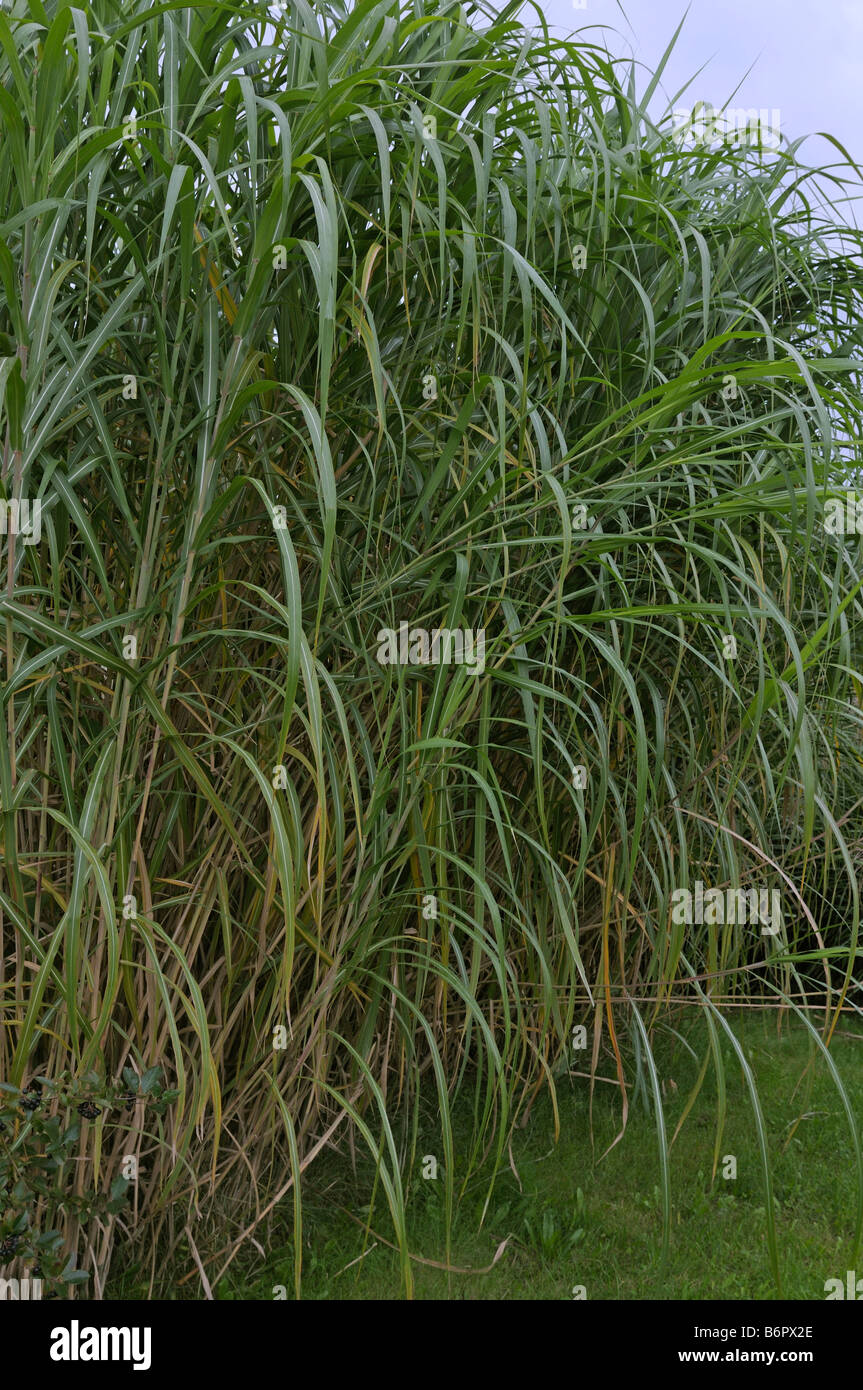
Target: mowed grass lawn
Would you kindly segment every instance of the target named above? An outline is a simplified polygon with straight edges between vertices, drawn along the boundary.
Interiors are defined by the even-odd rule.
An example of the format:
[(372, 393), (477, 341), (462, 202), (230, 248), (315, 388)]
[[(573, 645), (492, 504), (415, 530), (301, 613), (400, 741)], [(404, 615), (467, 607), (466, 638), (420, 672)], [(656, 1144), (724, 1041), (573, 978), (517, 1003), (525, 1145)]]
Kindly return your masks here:
[[(548, 1095), (541, 1097), (511, 1145), (519, 1182), (506, 1161), (492, 1192), (485, 1223), (479, 1224), (489, 1185), (488, 1169), (470, 1181), (455, 1214), (450, 1263), (479, 1271), (491, 1265), (500, 1242), (510, 1239), (489, 1273), (452, 1275), (415, 1260), (415, 1295), (419, 1299), (572, 1299), (579, 1284), (589, 1299), (771, 1299), (777, 1296), (767, 1258), (763, 1180), (756, 1132), (742, 1071), (726, 1046), (727, 1111), (720, 1153), (737, 1159), (737, 1180), (722, 1179), (722, 1162), (711, 1183), (718, 1100), (712, 1068), (670, 1152), (673, 1216), (670, 1258), (665, 1270), (660, 1261), (662, 1221), (655, 1119), (632, 1088), (627, 1128), (620, 1142), (602, 1158), (621, 1126), (617, 1087), (597, 1081), (593, 1101), (593, 1150), (591, 1146), (589, 1081), (578, 1077), (558, 1079), (560, 1139), (555, 1146), (553, 1112)], [(755, 1077), (769, 1136), (784, 1297), (824, 1300), (824, 1282), (851, 1269), (857, 1188), (853, 1143), (842, 1103), (820, 1054), (809, 1068), (809, 1038), (794, 1018), (741, 1010), (733, 1023)], [(398, 1262), (385, 1200), (378, 1186), (368, 1236), (358, 1221), (367, 1218), (374, 1177), (364, 1162), (353, 1172), (349, 1155), (329, 1158), (306, 1191), (302, 1294), (309, 1299), (392, 1299), (401, 1297)], [(698, 1074), (705, 1046), (703, 1025), (678, 1013), (672, 1024), (680, 1036), (657, 1031), (656, 1058), (663, 1086), (666, 1130), (670, 1140)], [(293, 1298), (293, 1254), (287, 1208), (284, 1245), (274, 1225), (267, 1258), (240, 1255), (214, 1293), (220, 1299), (271, 1299), (278, 1284)], [(407, 1203), (412, 1255), (446, 1263), (443, 1180), (422, 1180), (419, 1160)], [(862, 1027), (850, 1015), (830, 1046), (858, 1119), (863, 1113)], [(456, 1112), (458, 1154), (470, 1132), (470, 1116)], [(194, 1280), (164, 1296), (194, 1296)], [(417, 1155), (436, 1152), (430, 1128)], [(133, 1294), (128, 1280), (114, 1294)]]

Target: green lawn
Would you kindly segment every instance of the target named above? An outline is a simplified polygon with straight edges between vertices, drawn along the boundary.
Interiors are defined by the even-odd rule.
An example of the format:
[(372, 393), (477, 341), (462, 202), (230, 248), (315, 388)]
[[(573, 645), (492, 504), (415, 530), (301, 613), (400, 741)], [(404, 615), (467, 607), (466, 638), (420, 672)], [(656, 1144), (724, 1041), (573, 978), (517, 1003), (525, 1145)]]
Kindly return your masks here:
[[(727, 1047), (727, 1115), (720, 1153), (737, 1159), (737, 1180), (711, 1179), (718, 1097), (711, 1068), (692, 1112), (671, 1149), (672, 1233), (669, 1267), (660, 1268), (662, 1217), (655, 1118), (632, 1090), (625, 1137), (602, 1158), (621, 1126), (617, 1087), (598, 1082), (593, 1103), (594, 1148), (590, 1138), (588, 1080), (564, 1077), (559, 1085), (560, 1141), (555, 1146), (552, 1105), (543, 1095), (512, 1143), (520, 1184), (506, 1163), (494, 1186), (485, 1223), (480, 1220), (489, 1184), (488, 1168), (468, 1183), (454, 1221), (451, 1264), (477, 1270), (491, 1265), (499, 1243), (509, 1237), (503, 1255), (488, 1274), (450, 1274), (414, 1261), (415, 1297), (429, 1299), (572, 1299), (574, 1286), (583, 1285), (588, 1299), (770, 1299), (776, 1296), (767, 1258), (763, 1181), (756, 1133), (744, 1080)], [(777, 1016), (740, 1012), (734, 1026), (753, 1070), (765, 1116), (772, 1162), (784, 1297), (823, 1300), (825, 1281), (855, 1267), (852, 1249), (857, 1190), (853, 1143), (841, 1101), (821, 1057), (808, 1069), (809, 1042), (797, 1022), (785, 1015), (777, 1032)], [(328, 1159), (307, 1192), (302, 1291), (310, 1299), (387, 1299), (400, 1297), (399, 1265), (385, 1200), (379, 1187), (370, 1223), (374, 1234), (367, 1237), (355, 1218), (367, 1216), (373, 1179), (369, 1165), (358, 1165), (355, 1178), (348, 1156)], [(293, 1297), (293, 1259), (289, 1207), (284, 1205), (284, 1225), (274, 1224), (267, 1257), (241, 1252), (215, 1291), (219, 1299), (270, 1299), (278, 1283)], [(670, 1140), (704, 1058), (704, 1030), (697, 1019), (676, 1020), (677, 1039), (668, 1030), (656, 1033), (656, 1056), (665, 1095), (665, 1120)], [(445, 1263), (444, 1182), (421, 1179), (419, 1160), (407, 1200), (412, 1253)], [(830, 1048), (858, 1118), (863, 1110), (862, 1033), (849, 1018)], [(457, 1107), (456, 1151), (470, 1119)], [(416, 1154), (436, 1152), (430, 1129)], [(182, 1293), (201, 1296), (193, 1280)]]

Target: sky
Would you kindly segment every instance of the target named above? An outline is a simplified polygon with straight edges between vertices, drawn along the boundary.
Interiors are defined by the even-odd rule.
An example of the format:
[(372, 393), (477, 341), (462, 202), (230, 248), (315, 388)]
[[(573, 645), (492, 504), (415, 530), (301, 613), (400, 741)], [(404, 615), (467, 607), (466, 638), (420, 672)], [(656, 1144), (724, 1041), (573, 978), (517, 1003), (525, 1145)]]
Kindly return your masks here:
[[(700, 75), (675, 106), (693, 108), (699, 99), (717, 108), (731, 107), (779, 109), (781, 136), (792, 139), (825, 130), (837, 138), (858, 162), (863, 164), (863, 0), (690, 0), (687, 17), (661, 84), (669, 100), (701, 69)], [(592, 41), (602, 41), (615, 56), (632, 56), (653, 72), (687, 8), (686, 0), (590, 0), (577, 8), (574, 0), (538, 0), (551, 29), (561, 34), (593, 27)], [(814, 135), (797, 154), (807, 163), (820, 164), (839, 158), (828, 143)], [(595, 26), (608, 26), (618, 32), (600, 36)], [(520, 15), (526, 24), (533, 24), (529, 5)], [(650, 111), (659, 114), (654, 100)]]

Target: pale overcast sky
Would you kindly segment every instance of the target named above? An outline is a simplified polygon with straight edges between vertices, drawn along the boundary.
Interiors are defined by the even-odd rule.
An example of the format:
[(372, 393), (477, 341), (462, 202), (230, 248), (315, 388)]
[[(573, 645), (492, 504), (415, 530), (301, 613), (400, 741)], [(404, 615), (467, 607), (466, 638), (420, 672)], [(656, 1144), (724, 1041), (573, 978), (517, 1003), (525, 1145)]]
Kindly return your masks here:
[[(863, 162), (863, 0), (690, 0), (687, 18), (662, 82), (669, 100), (699, 69), (703, 71), (677, 105), (691, 107), (700, 99), (720, 109), (724, 106), (779, 109), (782, 137), (793, 138), (825, 130), (841, 141), (857, 163)], [(569, 0), (540, 0), (541, 10), (556, 33), (607, 25), (618, 32), (602, 40), (615, 56), (633, 56), (653, 71), (687, 7), (686, 0), (621, 0), (588, 0), (582, 9)], [(811, 139), (799, 152), (807, 163), (829, 162), (833, 148), (820, 139)], [(521, 19), (531, 24), (531, 9), (525, 6)], [(589, 38), (601, 39), (597, 29)]]

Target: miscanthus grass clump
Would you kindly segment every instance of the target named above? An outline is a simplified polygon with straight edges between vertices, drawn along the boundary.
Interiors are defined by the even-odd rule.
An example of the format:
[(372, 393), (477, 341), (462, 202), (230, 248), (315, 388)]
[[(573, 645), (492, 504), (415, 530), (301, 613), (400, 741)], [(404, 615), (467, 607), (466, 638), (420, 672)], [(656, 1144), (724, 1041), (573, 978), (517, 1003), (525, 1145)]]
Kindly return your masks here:
[[(541, 18), (438, 0), (176, 6), (12, 0), (0, 13), (0, 275), (4, 737), (0, 742), (0, 1074), (22, 1092), (31, 1077), (126, 1077), (130, 1095), (76, 1135), (78, 1191), (129, 1184), (89, 1226), (47, 1182), (32, 1218), (59, 1228), (100, 1291), (119, 1242), (171, 1253), (185, 1240), (214, 1284), (243, 1243), (292, 1220), (300, 1290), (303, 1190), (322, 1151), (357, 1143), (372, 1152), (411, 1291), (406, 1205), (422, 1170), (417, 1127), (424, 1105), (439, 1115), (436, 1154), (450, 1219), (457, 1200), (451, 1117), (456, 1096), (474, 1097), (474, 1140), (459, 1177), (492, 1179), (512, 1128), (544, 1087), (559, 1101), (573, 1066), (618, 1082), (623, 1126), (633, 1085), (655, 1106), (666, 1245), (672, 1186), (652, 1039), (671, 998), (701, 1010), (704, 1067), (722, 1075), (728, 1004), (779, 999), (807, 1020), (820, 1066), (842, 1009), (854, 1009), (861, 850), (861, 545), (854, 493), (861, 425), (859, 234), (840, 224), (856, 171), (839, 148), (832, 168), (810, 170), (797, 143), (680, 140), (671, 109), (656, 116), (658, 79), (613, 62), (593, 39), (552, 40)], [(778, 1278), (768, 1147), (753, 1074), (746, 1069), (761, 1143), (771, 1261)], [(133, 1099), (156, 1067), (171, 1099), (152, 1109)], [(29, 1113), (20, 1107), (0, 1145), (18, 1141)], [(847, 1162), (860, 1161), (851, 1106)]]

